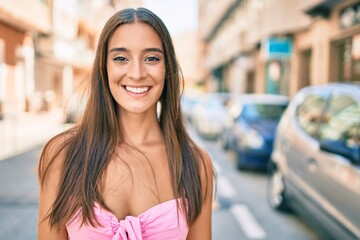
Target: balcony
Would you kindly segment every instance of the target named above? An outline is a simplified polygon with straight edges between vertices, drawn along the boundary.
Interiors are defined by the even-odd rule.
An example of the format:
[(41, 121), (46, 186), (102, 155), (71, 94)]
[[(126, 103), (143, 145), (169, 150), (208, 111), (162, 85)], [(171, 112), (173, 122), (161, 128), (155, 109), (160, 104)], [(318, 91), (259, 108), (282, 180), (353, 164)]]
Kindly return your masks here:
[(10, 1), (0, 1), (0, 21), (4, 22), (9, 25), (20, 30), (25, 31), (48, 33), (51, 29), (50, 16), (48, 7), (45, 4), (38, 0), (14, 0)]
[(313, 17), (317, 16), (321, 16), (326, 18), (329, 16), (331, 9), (333, 6), (342, 2), (342, 0), (309, 0), (305, 2), (304, 1), (303, 6), (304, 12)]

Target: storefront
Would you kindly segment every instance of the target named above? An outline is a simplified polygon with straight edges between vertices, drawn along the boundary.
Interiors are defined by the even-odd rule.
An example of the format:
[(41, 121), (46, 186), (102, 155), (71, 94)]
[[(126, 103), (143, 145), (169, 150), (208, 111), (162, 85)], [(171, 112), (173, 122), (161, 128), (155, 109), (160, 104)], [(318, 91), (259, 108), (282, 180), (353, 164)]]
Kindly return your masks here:
[(332, 39), (331, 46), (333, 60), (331, 63), (330, 74), (331, 78), (330, 81), (335, 82), (347, 82), (360, 81), (360, 3), (356, 3), (354, 4), (340, 8), (338, 12), (338, 32), (337, 36)]
[(287, 37), (272, 37), (265, 39), (262, 43), (262, 53), (265, 60), (265, 85), (266, 83), (265, 93), (289, 95), (290, 67), (290, 59), (292, 52), (292, 42), (291, 38)]

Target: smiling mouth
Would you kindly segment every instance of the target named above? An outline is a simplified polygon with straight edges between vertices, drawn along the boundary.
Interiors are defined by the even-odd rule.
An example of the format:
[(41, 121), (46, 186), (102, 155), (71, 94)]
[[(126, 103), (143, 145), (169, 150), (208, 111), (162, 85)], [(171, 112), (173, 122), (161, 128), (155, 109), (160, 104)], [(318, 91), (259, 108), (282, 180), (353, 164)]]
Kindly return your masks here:
[(128, 92), (138, 94), (144, 93), (149, 91), (150, 89), (150, 87), (137, 87), (125, 86), (125, 88)]

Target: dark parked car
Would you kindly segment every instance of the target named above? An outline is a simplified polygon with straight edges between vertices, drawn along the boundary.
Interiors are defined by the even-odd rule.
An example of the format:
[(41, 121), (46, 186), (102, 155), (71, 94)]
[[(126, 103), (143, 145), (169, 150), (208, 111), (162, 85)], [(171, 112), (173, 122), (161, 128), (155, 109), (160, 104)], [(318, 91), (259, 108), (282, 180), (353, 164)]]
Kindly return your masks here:
[(327, 84), (329, 85), (313, 86), (304, 88), (295, 96), (281, 119), (276, 135), (276, 139), (269, 167), (269, 181), (267, 193), (269, 202), (272, 207), (281, 210), (291, 208), (317, 229), (324, 239), (360, 239), (360, 93), (360, 86), (347, 84)]
[(236, 152), (237, 160), (236, 164), (238, 169), (253, 168), (265, 170), (267, 166), (272, 150), (273, 142), (276, 128), (281, 117), (288, 104), (288, 97), (279, 95), (263, 94), (244, 94), (234, 97), (229, 103), (229, 111), (234, 120), (232, 125), (224, 130), (220, 138), (219, 138), (223, 148), (233, 150)]

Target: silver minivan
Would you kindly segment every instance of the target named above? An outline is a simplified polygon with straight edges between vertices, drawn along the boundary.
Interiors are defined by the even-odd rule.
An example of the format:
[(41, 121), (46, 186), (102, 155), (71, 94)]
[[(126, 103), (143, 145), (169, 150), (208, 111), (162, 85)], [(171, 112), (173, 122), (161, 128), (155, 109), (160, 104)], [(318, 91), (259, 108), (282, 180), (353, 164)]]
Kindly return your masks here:
[(268, 167), (269, 177), (267, 192), (268, 202), (276, 210), (293, 210), (304, 218), (310, 225), (314, 226), (325, 239), (360, 239), (360, 85), (342, 83), (325, 85), (311, 86), (302, 89), (291, 101), (279, 124), (275, 138), (274, 147)]

